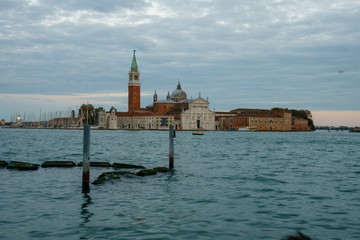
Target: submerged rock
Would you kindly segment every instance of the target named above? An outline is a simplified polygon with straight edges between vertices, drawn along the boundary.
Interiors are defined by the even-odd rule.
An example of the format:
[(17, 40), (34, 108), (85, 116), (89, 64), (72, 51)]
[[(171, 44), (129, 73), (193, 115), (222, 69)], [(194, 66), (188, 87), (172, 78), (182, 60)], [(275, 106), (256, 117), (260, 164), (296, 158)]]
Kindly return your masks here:
[(128, 175), (147, 176), (154, 175), (158, 172), (165, 172), (169, 171), (169, 169), (165, 167), (156, 167), (158, 168), (150, 169), (143, 169), (136, 173), (128, 171), (122, 171), (106, 172), (101, 174), (97, 179), (92, 182), (92, 184), (97, 185), (104, 183), (106, 181), (112, 180), (115, 179), (120, 179), (120, 175)]
[(12, 161), (11, 160), (10, 164), (8, 164), (6, 168), (8, 169), (25, 170), (38, 170), (39, 164), (34, 164), (26, 162)]
[(8, 164), (6, 161), (0, 160), (0, 168), (4, 168), (9, 165)]
[[(90, 166), (93, 167), (111, 167), (112, 165), (108, 162), (91, 162), (90, 160)], [(79, 166), (83, 166), (83, 162), (80, 162), (76, 165)]]
[(113, 163), (112, 167), (115, 168), (128, 168), (141, 169), (145, 169), (145, 167), (143, 166), (129, 164), (119, 163)]
[(153, 169), (156, 170), (158, 172), (168, 172), (169, 170), (169, 168), (165, 167), (157, 167)]
[(40, 166), (44, 168), (53, 167), (73, 167), (77, 165), (72, 161), (46, 161)]
[(141, 176), (147, 176), (154, 175), (158, 172), (156, 170), (152, 169), (143, 169), (136, 173), (136, 175)]
[(169, 169), (165, 167), (155, 167), (157, 168), (150, 169), (146, 169), (140, 170), (140, 171), (136, 173), (136, 175), (141, 176), (148, 176), (157, 174), (157, 172), (165, 172), (169, 171)]
[(92, 184), (97, 185), (104, 183), (106, 181), (116, 179), (120, 179), (120, 175), (127, 174), (135, 175), (134, 174), (133, 172), (125, 171), (116, 171), (114, 172), (106, 172), (101, 174), (97, 179), (92, 182)]

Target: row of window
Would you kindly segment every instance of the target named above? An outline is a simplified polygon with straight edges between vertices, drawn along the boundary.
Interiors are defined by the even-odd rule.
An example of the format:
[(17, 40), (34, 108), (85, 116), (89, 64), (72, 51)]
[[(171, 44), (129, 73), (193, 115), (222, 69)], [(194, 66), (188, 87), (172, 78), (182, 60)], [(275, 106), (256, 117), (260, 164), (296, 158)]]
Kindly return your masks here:
[[(173, 120), (172, 119), (164, 118), (162, 119), (159, 120), (161, 121), (157, 121), (156, 125), (157, 129), (159, 127), (169, 126), (169, 124), (173, 124)], [(138, 119), (134, 125), (135, 126), (137, 126), (137, 128), (146, 128), (147, 125), (149, 128), (153, 128), (155, 124), (151, 123), (146, 124), (148, 123), (143, 124), (139, 123), (139, 121)], [(123, 123), (122, 125), (118, 124), (117, 127), (120, 128), (126, 128), (126, 125)], [(131, 124), (129, 122), (128, 126), (129, 130), (131, 128)]]
[(232, 122), (236, 123), (248, 123), (248, 119), (230, 119), (230, 122), (234, 121)]
[[(269, 124), (273, 124), (274, 122), (274, 120), (273, 119), (269, 119), (268, 122)], [(258, 123), (258, 121), (259, 120), (255, 119), (255, 122), (253, 118), (251, 122), (253, 123), (255, 123), (253, 122)], [(275, 120), (275, 124), (279, 123), (278, 122), (278, 120)], [(262, 121), (260, 118), (259, 123), (262, 123)], [(264, 123), (267, 123), (267, 120), (264, 120)], [(280, 121), (281, 125), (283, 122), (281, 119)]]

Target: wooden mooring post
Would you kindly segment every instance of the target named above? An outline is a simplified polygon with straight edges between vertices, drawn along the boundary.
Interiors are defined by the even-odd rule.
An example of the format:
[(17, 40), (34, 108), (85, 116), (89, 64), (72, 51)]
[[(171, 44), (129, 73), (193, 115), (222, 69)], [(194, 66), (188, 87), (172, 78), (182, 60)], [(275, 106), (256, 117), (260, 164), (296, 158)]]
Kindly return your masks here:
[(90, 126), (88, 125), (84, 125), (83, 136), (83, 165), (82, 184), (82, 190), (85, 194), (86, 193), (90, 191), (89, 183), (90, 177)]
[(174, 167), (174, 138), (175, 134), (174, 129), (172, 125), (170, 125), (169, 128), (169, 169), (173, 169)]

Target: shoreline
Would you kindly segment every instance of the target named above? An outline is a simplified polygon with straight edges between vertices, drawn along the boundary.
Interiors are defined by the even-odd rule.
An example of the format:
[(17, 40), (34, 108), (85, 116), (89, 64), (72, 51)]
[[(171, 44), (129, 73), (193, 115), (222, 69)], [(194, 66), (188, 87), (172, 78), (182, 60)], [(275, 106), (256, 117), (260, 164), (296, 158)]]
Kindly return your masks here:
[[(51, 127), (45, 128), (47, 127), (30, 127), (4, 126), (0, 126), (0, 128), (13, 129), (26, 129), (45, 130), (43, 129), (50, 130), (83, 130), (83, 127), (57, 127), (55, 128)], [(253, 131), (249, 131), (229, 130), (207, 130), (195, 129), (193, 130), (177, 130), (175, 131), (191, 132), (195, 132), (193, 131), (200, 132), (315, 132), (310, 130), (308, 131), (274, 131), (276, 130), (270, 131), (259, 130)], [(169, 129), (107, 129), (99, 127), (92, 127), (89, 129), (94, 130), (101, 130), (116, 131), (120, 130), (127, 131), (169, 131)]]

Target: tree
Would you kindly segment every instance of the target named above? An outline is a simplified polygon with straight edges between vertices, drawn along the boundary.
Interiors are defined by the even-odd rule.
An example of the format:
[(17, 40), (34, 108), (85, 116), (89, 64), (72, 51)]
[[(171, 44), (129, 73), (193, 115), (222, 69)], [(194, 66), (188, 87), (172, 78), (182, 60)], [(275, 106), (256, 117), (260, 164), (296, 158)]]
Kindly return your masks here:
[(115, 107), (112, 106), (110, 109), (110, 113), (112, 110), (115, 110), (115, 113), (117, 111)]
[(85, 124), (94, 125), (95, 121), (94, 106), (91, 104), (82, 104), (79, 109), (79, 116), (81, 116), (83, 124)]
[(99, 112), (105, 112), (104, 108), (103, 107), (99, 107), (95, 109), (94, 122), (95, 125), (99, 125), (98, 121), (99, 117)]
[(308, 124), (311, 130), (314, 131), (315, 129), (315, 127), (312, 118), (311, 120), (312, 115), (310, 111), (308, 110), (300, 110), (292, 109), (291, 111), (293, 116), (294, 116), (305, 119), (306, 120), (308, 120)]

